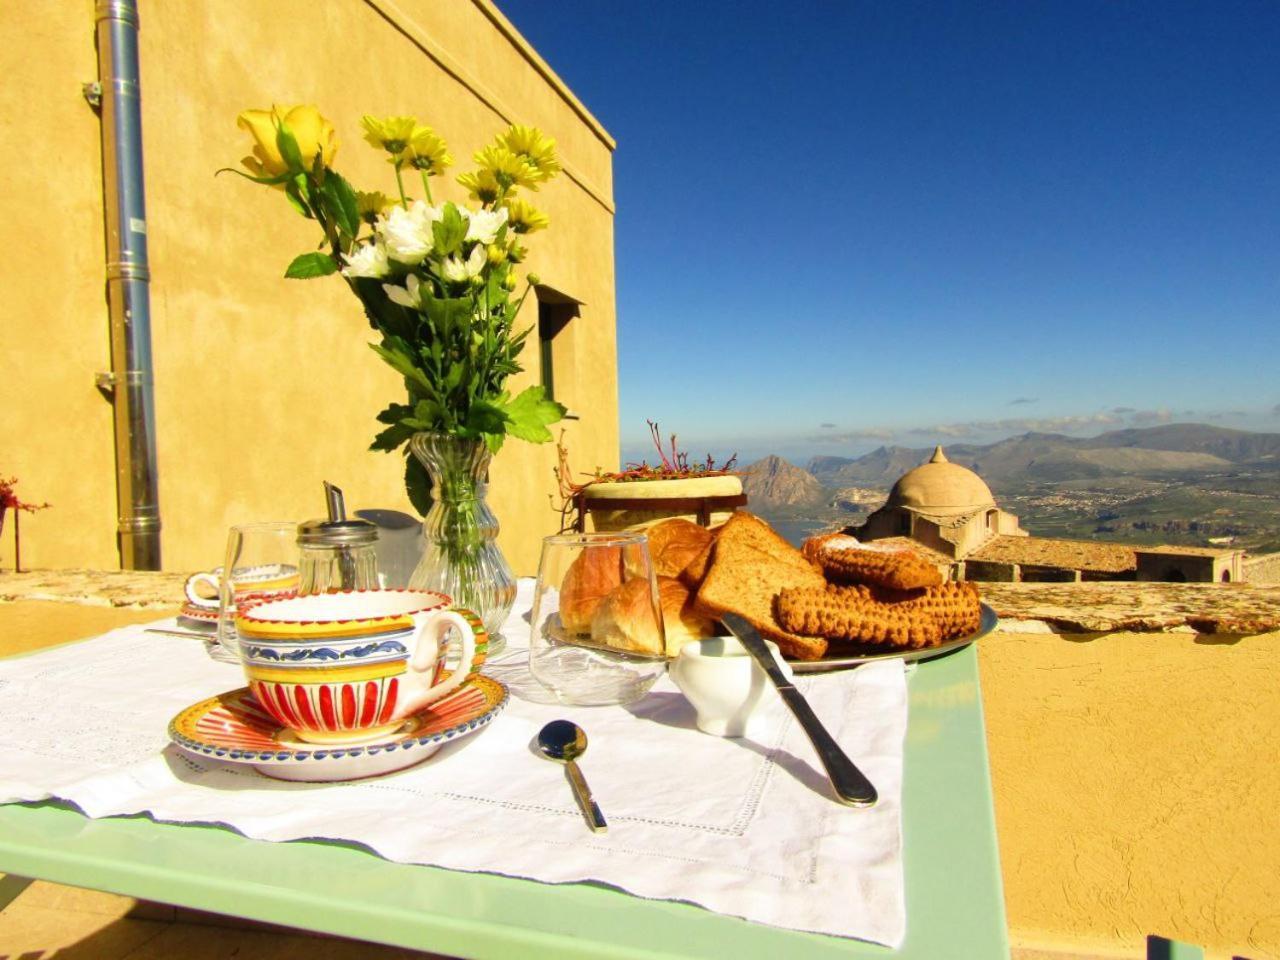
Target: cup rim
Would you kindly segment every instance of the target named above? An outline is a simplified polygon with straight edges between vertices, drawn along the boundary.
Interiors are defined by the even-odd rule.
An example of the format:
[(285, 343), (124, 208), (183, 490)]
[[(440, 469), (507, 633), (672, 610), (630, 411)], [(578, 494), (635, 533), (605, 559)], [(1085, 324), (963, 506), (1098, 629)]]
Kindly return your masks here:
[[(268, 596), (242, 604), (236, 610), (236, 619), (249, 621), (254, 624), (295, 625), (361, 623), (427, 612), (451, 607), (454, 601), (450, 596), (437, 591), (402, 588), (367, 588), (352, 590), (329, 590), (321, 594), (301, 594), (295, 591)], [(434, 602), (408, 610), (354, 617), (339, 617), (301, 620), (289, 619), (284, 620), (254, 615), (256, 609), (267, 604), (291, 601), (313, 596), (354, 596), (360, 594), (412, 594), (433, 597)]]

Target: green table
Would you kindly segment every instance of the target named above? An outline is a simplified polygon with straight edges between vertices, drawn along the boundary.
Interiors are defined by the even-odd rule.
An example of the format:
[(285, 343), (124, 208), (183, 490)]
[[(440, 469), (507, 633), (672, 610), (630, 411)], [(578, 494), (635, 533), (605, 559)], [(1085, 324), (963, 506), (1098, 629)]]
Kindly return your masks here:
[[(646, 900), (593, 884), (558, 885), (388, 862), (356, 846), (325, 842), (271, 843), (247, 839), (224, 827), (159, 824), (144, 816), (90, 819), (56, 802), (0, 806), (0, 871), (229, 915), (469, 958), (673, 958), (677, 957), (790, 958), (1001, 958), (1009, 954), (975, 648), (970, 647), (919, 666), (909, 680), (910, 717), (905, 758), (904, 819), (908, 936), (900, 952), (857, 941), (786, 931), (715, 914), (687, 904)], [(0, 908), (20, 886), (0, 881)]]

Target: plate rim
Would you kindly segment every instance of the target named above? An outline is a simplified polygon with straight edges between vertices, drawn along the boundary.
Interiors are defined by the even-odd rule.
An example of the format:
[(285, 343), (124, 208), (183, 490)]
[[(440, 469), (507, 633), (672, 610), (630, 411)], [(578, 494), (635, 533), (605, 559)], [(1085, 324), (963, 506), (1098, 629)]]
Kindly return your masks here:
[(973, 643), (995, 630), (999, 619), (994, 609), (984, 602), (980, 602), (980, 622), (978, 630), (973, 633), (936, 646), (902, 650), (888, 650), (882, 653), (831, 657), (807, 661), (786, 658), (787, 663), (796, 674), (815, 674), (847, 669), (868, 663), (890, 660), (901, 660), (905, 663), (920, 662), (946, 655)]
[(497, 688), (498, 697), (482, 714), (437, 732), (423, 736), (409, 735), (371, 743), (323, 745), (315, 744), (316, 749), (302, 750), (286, 747), (276, 750), (263, 750), (222, 747), (194, 740), (177, 730), (178, 721), (193, 711), (204, 709), (206, 713), (224, 697), (237, 694), (252, 695), (247, 685), (231, 689), (188, 705), (181, 710), (169, 721), (167, 732), (170, 742), (184, 751), (203, 757), (236, 763), (290, 766), (300, 762), (317, 763), (330, 763), (400, 751), (406, 751), (439, 745), (488, 725), (510, 702), (510, 690), (504, 682), (488, 675), (476, 674), (461, 685), (459, 691), (470, 684), (490, 684)]

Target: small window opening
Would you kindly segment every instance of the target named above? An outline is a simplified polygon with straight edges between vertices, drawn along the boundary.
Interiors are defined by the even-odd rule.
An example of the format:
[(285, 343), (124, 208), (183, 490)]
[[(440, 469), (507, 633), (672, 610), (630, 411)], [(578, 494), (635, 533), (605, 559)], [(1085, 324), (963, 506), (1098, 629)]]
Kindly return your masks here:
[[(562, 399), (558, 394), (567, 394), (567, 384), (563, 379), (567, 371), (557, 371), (556, 358), (561, 337), (571, 321), (579, 316), (579, 302), (548, 287), (538, 286), (536, 290), (538, 301), (538, 329), (540, 380), (549, 399)], [(561, 374), (561, 382), (557, 385), (557, 373)]]

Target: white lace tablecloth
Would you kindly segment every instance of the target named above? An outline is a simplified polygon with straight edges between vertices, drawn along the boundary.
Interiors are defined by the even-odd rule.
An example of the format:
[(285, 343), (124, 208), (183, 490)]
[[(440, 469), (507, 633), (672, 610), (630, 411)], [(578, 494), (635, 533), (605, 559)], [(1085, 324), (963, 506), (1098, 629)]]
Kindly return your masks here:
[[(554, 882), (599, 881), (647, 898), (678, 900), (765, 924), (901, 945), (906, 927), (901, 832), (901, 790), (908, 693), (901, 662), (874, 663), (849, 672), (797, 680), (815, 711), (879, 790), (880, 802), (872, 809), (847, 808), (832, 800), (828, 782), (803, 732), (779, 702), (758, 739), (720, 739), (695, 730), (692, 709), (668, 678), (629, 707), (570, 707), (551, 703), (528, 673), (526, 650), (531, 583), (525, 580), (507, 628), (508, 651), (485, 669), (512, 687), (511, 703), (490, 727), (447, 747), (420, 766), (383, 777), (335, 785), (273, 781), (244, 766), (189, 755), (167, 742), (166, 724), (182, 707), (245, 684), (239, 667), (210, 660), (201, 642), (124, 627), (87, 642), (0, 663), (0, 803), (57, 798), (74, 803), (91, 818), (145, 812), (162, 821), (220, 823), (258, 840), (329, 838), (363, 844), (390, 860)], [(607, 835), (589, 833), (561, 767), (536, 755), (530, 745), (543, 723), (560, 716), (579, 722), (589, 734), (590, 749), (580, 763), (610, 825)]]

